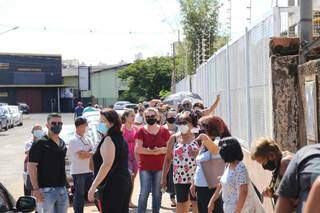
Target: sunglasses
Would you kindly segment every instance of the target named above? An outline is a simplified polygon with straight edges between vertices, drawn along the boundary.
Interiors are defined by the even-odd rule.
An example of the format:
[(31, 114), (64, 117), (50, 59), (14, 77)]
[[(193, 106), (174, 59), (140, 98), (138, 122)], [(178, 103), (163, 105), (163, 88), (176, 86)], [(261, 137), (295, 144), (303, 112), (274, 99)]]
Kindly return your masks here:
[(189, 123), (186, 121), (179, 121), (175, 123), (178, 125), (187, 125)]
[(61, 122), (51, 122), (51, 125), (63, 125), (63, 123)]
[(152, 115), (150, 116), (146, 116), (146, 120), (148, 118), (156, 118), (156, 115)]

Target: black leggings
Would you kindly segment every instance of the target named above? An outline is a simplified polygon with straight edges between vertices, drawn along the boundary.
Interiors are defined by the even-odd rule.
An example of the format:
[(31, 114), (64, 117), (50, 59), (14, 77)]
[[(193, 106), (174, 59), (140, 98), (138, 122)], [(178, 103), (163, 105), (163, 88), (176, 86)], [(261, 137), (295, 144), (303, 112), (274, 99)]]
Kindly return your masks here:
[[(197, 203), (198, 205), (199, 213), (208, 213), (208, 207), (207, 209), (210, 200), (216, 189), (217, 188), (211, 189), (210, 189), (207, 187), (196, 187)], [(216, 200), (215, 205), (215, 207), (213, 211), (215, 213), (223, 213), (223, 204), (221, 196)]]
[(104, 191), (103, 192), (102, 199), (98, 201), (98, 205), (99, 207), (100, 213), (128, 213), (129, 211), (129, 207), (130, 193), (132, 189), (132, 185), (130, 176), (122, 176), (118, 175), (120, 176), (114, 176), (111, 181), (106, 185), (108, 185)]

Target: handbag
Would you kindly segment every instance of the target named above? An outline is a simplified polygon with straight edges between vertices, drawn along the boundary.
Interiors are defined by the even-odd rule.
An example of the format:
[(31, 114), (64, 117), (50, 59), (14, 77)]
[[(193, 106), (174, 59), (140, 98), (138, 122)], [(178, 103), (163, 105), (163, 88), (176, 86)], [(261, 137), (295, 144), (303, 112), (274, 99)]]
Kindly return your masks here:
[(208, 188), (216, 188), (220, 181), (219, 179), (223, 174), (225, 167), (225, 162), (220, 158), (222, 157), (216, 158), (212, 158), (212, 154), (210, 152), (210, 159), (207, 161), (202, 161), (201, 164), (202, 169), (204, 174), (204, 176), (208, 185)]
[(265, 211), (257, 193), (252, 182), (250, 181), (248, 184), (248, 192), (247, 197), (244, 204), (243, 208), (241, 211), (241, 213), (265, 213)]

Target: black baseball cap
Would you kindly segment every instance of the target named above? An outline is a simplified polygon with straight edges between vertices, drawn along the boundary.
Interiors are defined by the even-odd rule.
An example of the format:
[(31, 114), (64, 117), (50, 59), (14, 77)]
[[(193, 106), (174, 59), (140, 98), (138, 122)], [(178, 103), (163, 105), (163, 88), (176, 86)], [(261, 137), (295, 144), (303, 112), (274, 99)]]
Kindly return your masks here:
[(77, 127), (81, 125), (86, 124), (88, 123), (86, 118), (81, 116), (80, 116), (76, 118), (75, 121), (75, 126)]

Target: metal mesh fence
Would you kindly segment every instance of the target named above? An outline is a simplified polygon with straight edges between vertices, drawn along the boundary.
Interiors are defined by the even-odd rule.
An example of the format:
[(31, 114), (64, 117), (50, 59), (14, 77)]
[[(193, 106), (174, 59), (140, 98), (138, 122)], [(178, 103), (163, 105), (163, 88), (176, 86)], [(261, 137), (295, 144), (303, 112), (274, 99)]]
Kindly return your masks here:
[[(233, 136), (238, 137), (242, 141), (245, 146), (250, 147), (250, 142), (255, 138), (263, 136), (272, 136), (272, 125), (271, 86), (270, 79), (271, 73), (269, 57), (269, 38), (274, 35), (274, 14), (270, 14), (256, 25), (251, 28), (241, 37), (237, 40), (228, 44), (222, 48), (196, 70), (196, 74), (191, 77), (191, 91), (197, 93), (202, 97), (206, 106), (212, 105), (217, 95), (221, 93), (221, 101), (216, 111), (216, 115), (222, 117), (229, 127)], [(190, 89), (188, 76), (177, 84), (177, 91), (182, 91)], [(278, 33), (282, 30), (278, 28)]]

